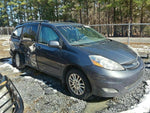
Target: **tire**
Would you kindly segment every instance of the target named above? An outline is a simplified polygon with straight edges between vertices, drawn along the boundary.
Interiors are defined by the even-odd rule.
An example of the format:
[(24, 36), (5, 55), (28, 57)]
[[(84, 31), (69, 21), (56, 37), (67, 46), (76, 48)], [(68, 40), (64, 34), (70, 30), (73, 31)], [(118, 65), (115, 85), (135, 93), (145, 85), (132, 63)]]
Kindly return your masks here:
[(71, 95), (75, 97), (83, 100), (87, 100), (91, 95), (91, 88), (88, 80), (84, 74), (80, 71), (75, 69), (73, 69), (69, 71), (66, 76), (66, 84), (68, 89), (71, 94)]
[(13, 66), (14, 66), (19, 69), (22, 69), (26, 66), (24, 65), (25, 63), (23, 54), (21, 54), (17, 52), (17, 54), (16, 52), (14, 56), (13, 57), (12, 62)]

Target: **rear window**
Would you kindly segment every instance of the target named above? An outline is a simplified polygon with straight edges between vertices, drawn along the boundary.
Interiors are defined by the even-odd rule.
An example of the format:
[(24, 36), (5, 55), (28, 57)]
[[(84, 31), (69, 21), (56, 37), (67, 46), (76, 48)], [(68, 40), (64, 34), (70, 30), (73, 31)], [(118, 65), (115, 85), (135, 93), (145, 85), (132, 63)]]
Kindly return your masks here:
[(23, 39), (25, 39), (35, 41), (38, 28), (38, 24), (34, 24), (36, 25), (28, 25), (24, 26), (23, 31)]

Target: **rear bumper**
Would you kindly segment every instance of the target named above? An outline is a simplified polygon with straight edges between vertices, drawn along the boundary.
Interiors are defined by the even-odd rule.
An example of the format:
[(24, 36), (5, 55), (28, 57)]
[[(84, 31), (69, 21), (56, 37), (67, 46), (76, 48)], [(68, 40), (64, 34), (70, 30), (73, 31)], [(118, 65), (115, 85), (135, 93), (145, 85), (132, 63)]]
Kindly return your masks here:
[(0, 111), (2, 112), (19, 113), (23, 113), (24, 108), (23, 101), (18, 91), (10, 79), (9, 79), (5, 76), (1, 76), (0, 74), (0, 103), (1, 101), (0, 106)]
[[(90, 82), (92, 89), (93, 96), (94, 95), (105, 97), (114, 97), (118, 95), (123, 94), (130, 91), (135, 88), (141, 83), (143, 79), (143, 75), (145, 70), (144, 68), (144, 64), (142, 60), (140, 60), (140, 66), (138, 68), (129, 70), (121, 71), (112, 71), (100, 68), (101, 67), (93, 66), (86, 67), (83, 69), (85, 69), (84, 71), (88, 78)], [(103, 90), (106, 89), (108, 90)]]

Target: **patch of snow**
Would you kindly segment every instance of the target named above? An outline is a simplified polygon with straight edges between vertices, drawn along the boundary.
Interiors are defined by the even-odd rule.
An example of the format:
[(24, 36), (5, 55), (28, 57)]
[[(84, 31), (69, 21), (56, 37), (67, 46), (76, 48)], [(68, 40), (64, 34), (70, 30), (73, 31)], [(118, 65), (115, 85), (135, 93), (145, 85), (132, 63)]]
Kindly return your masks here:
[(133, 49), (139, 52), (143, 52), (148, 53), (150, 50), (150, 48), (135, 48)]
[(2, 44), (2, 46), (9, 46), (9, 41), (4, 41)]
[[(23, 78), (27, 79), (31, 79), (34, 80), (34, 81), (44, 85), (45, 83), (46, 85), (46, 81), (41, 80), (34, 78), (30, 76), (26, 76)], [(25, 72), (25, 74), (26, 74), (26, 73)]]
[(28, 79), (32, 79), (32, 77), (30, 76), (26, 76), (23, 78)]
[(75, 101), (78, 101), (78, 99), (73, 97), (71, 97), (69, 98)]
[(26, 75), (28, 73), (24, 72), (23, 71), (22, 75)]
[(10, 51), (10, 49), (4, 49), (4, 51)]
[(147, 65), (146, 66), (146, 67), (150, 67), (150, 64), (149, 64)]
[(0, 65), (0, 68), (6, 68), (11, 70), (15, 73), (21, 72), (16, 68), (14, 68), (11, 64), (7, 63), (3, 63), (5, 64)]
[(0, 37), (0, 40), (9, 40), (10, 37)]
[(143, 98), (139, 104), (131, 108), (133, 108), (133, 109), (121, 112), (122, 113), (149, 113), (150, 111), (150, 80), (148, 80), (146, 81), (147, 85), (145, 90), (145, 94)]
[(143, 46), (139, 48), (137, 47), (133, 47), (129, 46), (129, 48), (133, 49), (133, 51), (137, 52), (135, 53), (139, 52), (143, 52), (148, 53), (150, 52), (150, 47), (148, 46)]
[(34, 81), (38, 82), (42, 85), (45, 85), (45, 82), (42, 80), (34, 79)]
[(150, 48), (147, 46), (143, 46), (143, 48), (148, 49)]
[(53, 89), (53, 92), (55, 93), (59, 92), (55, 89)]
[[(30, 79), (31, 81), (31, 79), (35, 81), (36, 82), (37, 82), (42, 85), (44, 85), (48, 82), (46, 81), (41, 80), (34, 78), (33, 78), (30, 76), (26, 76), (23, 78), (28, 79)], [(51, 84), (47, 85), (51, 88), (49, 89), (52, 89), (54, 93), (55, 93), (59, 92), (57, 90), (52, 88), (51, 86), (53, 86)]]
[(11, 65), (12, 63), (12, 61), (10, 57), (8, 60), (3, 63), (5, 64), (0, 65), (0, 68), (6, 68), (11, 70), (15, 73), (21, 72), (19, 70)]

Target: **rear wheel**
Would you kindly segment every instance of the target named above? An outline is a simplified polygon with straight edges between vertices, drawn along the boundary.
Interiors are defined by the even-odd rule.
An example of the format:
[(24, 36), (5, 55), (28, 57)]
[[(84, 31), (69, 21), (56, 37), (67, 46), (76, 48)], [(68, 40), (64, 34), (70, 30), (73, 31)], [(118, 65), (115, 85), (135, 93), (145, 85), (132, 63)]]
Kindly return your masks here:
[(67, 73), (66, 80), (67, 87), (69, 91), (74, 97), (85, 100), (88, 99), (89, 96), (91, 96), (91, 90), (90, 85), (87, 78), (85, 76), (81, 71), (74, 69), (71, 70)]
[(19, 69), (21, 69), (25, 67), (24, 64), (24, 56), (22, 54), (18, 53), (16, 53), (13, 58), (13, 62), (12, 60), (14, 66), (18, 68)]

